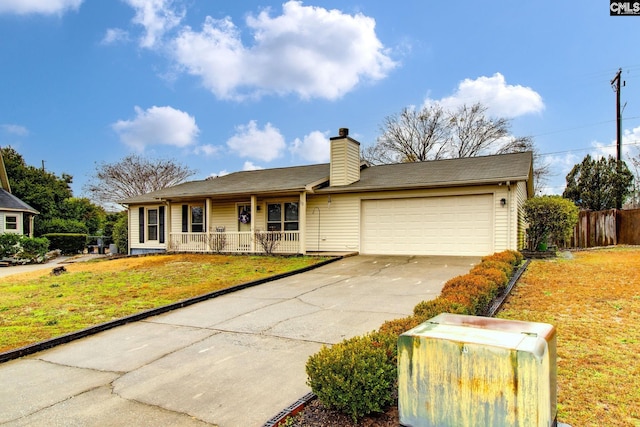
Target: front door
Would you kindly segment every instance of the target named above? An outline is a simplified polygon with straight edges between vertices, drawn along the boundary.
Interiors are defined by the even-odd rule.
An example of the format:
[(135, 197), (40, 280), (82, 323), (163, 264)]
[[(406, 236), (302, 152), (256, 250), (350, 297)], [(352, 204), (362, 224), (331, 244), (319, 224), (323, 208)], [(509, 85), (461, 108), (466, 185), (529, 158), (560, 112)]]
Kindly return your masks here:
[(251, 220), (252, 222), (251, 213), (251, 206), (249, 203), (248, 205), (242, 204), (243, 205), (238, 205), (237, 209), (238, 213), (238, 232), (251, 232)]

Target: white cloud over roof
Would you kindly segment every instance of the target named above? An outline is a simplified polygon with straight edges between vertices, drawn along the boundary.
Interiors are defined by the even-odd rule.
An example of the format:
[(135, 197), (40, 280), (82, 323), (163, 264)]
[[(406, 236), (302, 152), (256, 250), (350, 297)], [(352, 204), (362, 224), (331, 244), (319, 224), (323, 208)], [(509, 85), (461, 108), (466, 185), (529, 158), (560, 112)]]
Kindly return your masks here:
[(179, 147), (185, 147), (196, 143), (199, 129), (194, 118), (187, 113), (168, 106), (159, 107), (155, 106), (145, 110), (135, 106), (136, 117), (131, 120), (119, 120), (111, 126), (118, 134), (122, 142), (140, 152), (150, 145), (167, 145)]
[(77, 10), (83, 2), (83, 0), (2, 0), (0, 3), (0, 14), (4, 13), (21, 15), (34, 14), (41, 14), (48, 15), (61, 14), (69, 10)]
[(257, 122), (252, 120), (246, 125), (242, 125), (236, 126), (236, 134), (227, 140), (227, 145), (230, 150), (241, 157), (253, 159), (268, 162), (273, 160), (280, 156), (286, 146), (284, 138), (278, 129), (274, 127), (271, 123), (267, 123), (261, 130), (258, 126)]
[(528, 114), (539, 113), (544, 110), (544, 104), (541, 95), (529, 87), (507, 84), (505, 77), (499, 72), (490, 77), (482, 76), (475, 79), (464, 79), (458, 86), (454, 94), (439, 100), (427, 99), (426, 104), (437, 103), (448, 109), (454, 109), (463, 105), (471, 105), (479, 102), (486, 106), (490, 115), (507, 118), (513, 118)]
[(304, 136), (303, 139), (296, 138), (291, 145), (290, 150), (294, 155), (299, 157), (304, 160), (313, 163), (324, 163), (329, 161), (330, 151), (330, 143), (329, 139), (325, 133), (318, 131), (314, 131)]

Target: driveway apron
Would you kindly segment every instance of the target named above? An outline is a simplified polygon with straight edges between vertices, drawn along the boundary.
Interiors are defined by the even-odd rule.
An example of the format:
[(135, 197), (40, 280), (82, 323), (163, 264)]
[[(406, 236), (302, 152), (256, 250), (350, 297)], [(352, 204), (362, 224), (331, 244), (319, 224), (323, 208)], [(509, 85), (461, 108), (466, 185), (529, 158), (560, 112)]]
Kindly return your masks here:
[(260, 426), (308, 392), (305, 369), (306, 359), (322, 347), (375, 330), (385, 321), (410, 315), (416, 303), (436, 297), (447, 279), (467, 272), (480, 259), (472, 257), (361, 256), (347, 258), (304, 273), (277, 280), (113, 329), (0, 365), (0, 425), (7, 426), (132, 426), (193, 426), (214, 425), (222, 427)]

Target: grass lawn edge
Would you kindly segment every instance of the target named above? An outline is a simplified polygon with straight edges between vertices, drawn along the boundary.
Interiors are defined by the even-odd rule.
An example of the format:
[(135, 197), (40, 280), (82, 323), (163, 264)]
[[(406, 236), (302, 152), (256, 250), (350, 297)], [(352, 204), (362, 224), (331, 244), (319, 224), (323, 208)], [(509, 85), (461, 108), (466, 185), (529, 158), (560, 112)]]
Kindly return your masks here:
[(146, 310), (117, 319), (92, 326), (33, 344), (10, 350), (0, 353), (0, 364), (12, 360), (76, 340), (129, 323), (141, 320), (211, 299), (276, 280), (288, 277), (315, 269), (342, 259), (345, 256), (337, 256), (330, 259), (306, 267), (264, 278), (255, 280), (215, 291), (162, 306)]

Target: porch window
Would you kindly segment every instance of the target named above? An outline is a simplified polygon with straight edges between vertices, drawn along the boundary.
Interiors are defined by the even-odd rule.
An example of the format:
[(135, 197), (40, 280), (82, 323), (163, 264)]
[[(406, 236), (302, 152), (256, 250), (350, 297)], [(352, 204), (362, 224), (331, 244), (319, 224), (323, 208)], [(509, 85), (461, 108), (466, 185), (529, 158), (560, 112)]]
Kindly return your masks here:
[(192, 232), (204, 232), (204, 209), (202, 205), (196, 206), (191, 206), (191, 228)]
[(5, 219), (5, 229), (8, 230), (17, 230), (17, 216), (6, 216)]
[(148, 209), (147, 212), (147, 230), (148, 240), (158, 240), (158, 209)]
[(182, 205), (182, 232), (185, 233), (191, 232), (194, 233), (200, 233), (204, 232), (205, 228), (204, 219), (205, 218), (204, 205), (200, 204), (194, 205), (186, 205)]
[(285, 203), (280, 203), (268, 204), (267, 227), (268, 231), (296, 231), (299, 229), (298, 216), (298, 202), (287, 202)]

